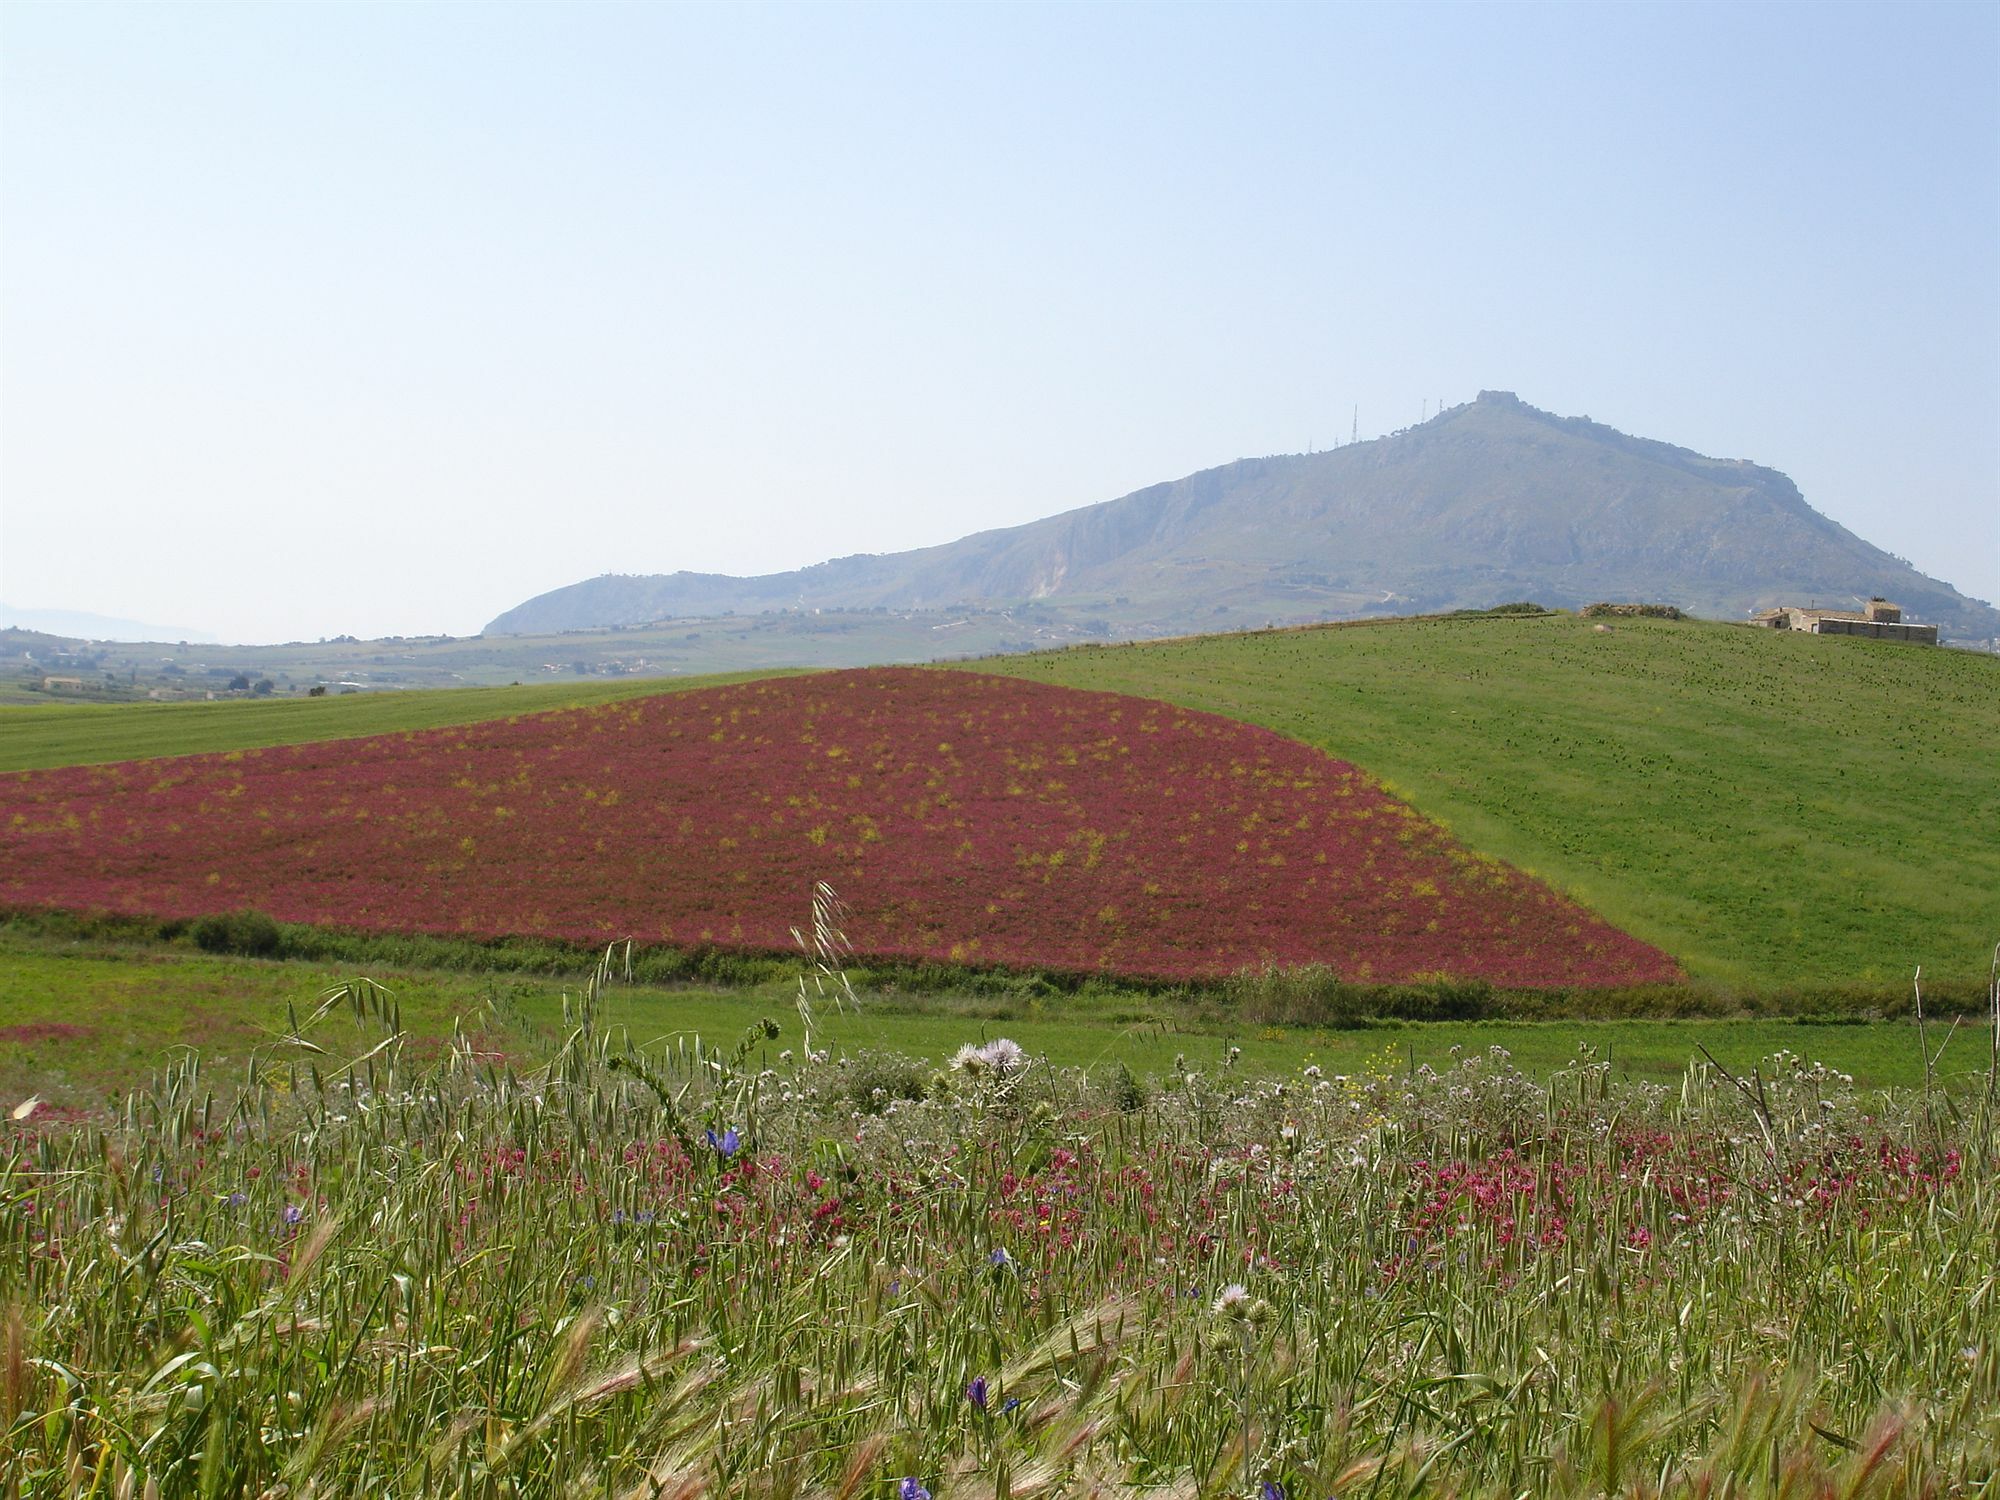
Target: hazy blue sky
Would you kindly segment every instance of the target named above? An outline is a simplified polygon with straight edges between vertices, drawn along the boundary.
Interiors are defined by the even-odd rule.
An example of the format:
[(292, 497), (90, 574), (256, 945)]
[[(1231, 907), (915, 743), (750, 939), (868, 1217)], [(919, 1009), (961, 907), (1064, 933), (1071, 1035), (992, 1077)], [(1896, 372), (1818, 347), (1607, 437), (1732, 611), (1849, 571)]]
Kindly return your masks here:
[(471, 630), (531, 594), (605, 571), (767, 571), (1025, 521), (1239, 457), (1329, 445), (1358, 403), (1364, 437), (1497, 386), (1545, 408), (1784, 471), (1843, 525), (1978, 596), (2000, 598), (2000, 9), (1992, 5), (1188, 6), (34, 5), (0, 7), (0, 599), (201, 627), (235, 640)]

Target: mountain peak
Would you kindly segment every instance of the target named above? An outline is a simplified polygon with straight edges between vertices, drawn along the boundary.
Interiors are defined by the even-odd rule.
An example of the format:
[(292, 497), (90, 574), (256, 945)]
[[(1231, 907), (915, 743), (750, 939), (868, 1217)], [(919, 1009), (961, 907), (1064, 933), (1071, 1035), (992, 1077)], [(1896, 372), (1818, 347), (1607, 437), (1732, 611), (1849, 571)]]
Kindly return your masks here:
[(1695, 614), (1727, 619), (1798, 598), (1890, 595), (1950, 637), (2000, 637), (2000, 613), (1872, 546), (1812, 509), (1787, 476), (1747, 461), (1722, 459), (1532, 407), (1510, 391), (1487, 390), (1427, 422), (1380, 439), (1306, 455), (1242, 460), (1044, 519), (909, 553), (849, 556), (788, 573), (749, 578), (688, 574), (598, 579), (545, 594), (496, 618), (487, 632), (521, 634), (643, 623), (665, 618), (790, 609), (936, 609), (975, 606), (1069, 612), (1099, 633), (1135, 637), (1346, 617), (1484, 607), (1521, 598), (1570, 607), (1608, 598), (1675, 604)]

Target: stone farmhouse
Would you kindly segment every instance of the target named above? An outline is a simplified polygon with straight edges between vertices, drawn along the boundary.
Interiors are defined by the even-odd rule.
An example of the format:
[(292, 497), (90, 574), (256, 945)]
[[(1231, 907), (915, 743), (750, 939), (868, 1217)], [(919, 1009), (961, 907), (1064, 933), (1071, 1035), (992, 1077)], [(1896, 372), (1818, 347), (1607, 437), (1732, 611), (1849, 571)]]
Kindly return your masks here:
[(1917, 644), (1938, 645), (1938, 626), (1902, 622), (1900, 607), (1878, 596), (1870, 599), (1862, 612), (1788, 606), (1763, 611), (1753, 616), (1752, 624), (1773, 629), (1787, 629), (1817, 634), (1866, 636)]

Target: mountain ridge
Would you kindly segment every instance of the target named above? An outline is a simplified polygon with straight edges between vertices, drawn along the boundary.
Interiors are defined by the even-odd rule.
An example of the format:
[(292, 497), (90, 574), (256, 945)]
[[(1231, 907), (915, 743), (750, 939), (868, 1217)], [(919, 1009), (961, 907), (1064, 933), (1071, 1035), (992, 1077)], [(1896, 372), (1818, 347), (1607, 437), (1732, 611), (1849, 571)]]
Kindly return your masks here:
[(1729, 619), (1772, 604), (1886, 595), (1955, 638), (2000, 637), (2000, 611), (1918, 571), (1813, 509), (1787, 475), (1747, 460), (1721, 459), (1579, 418), (1539, 411), (1509, 392), (1488, 391), (1421, 424), (1381, 438), (1315, 453), (1246, 458), (1034, 521), (907, 552), (846, 555), (793, 571), (743, 578), (717, 574), (606, 575), (544, 593), (494, 618), (487, 634), (533, 634), (772, 610), (1013, 607), (1087, 617), (1100, 634), (1141, 637), (1237, 626), (1491, 605), (1525, 596), (1569, 607), (1608, 597), (1675, 604), (1694, 613)]

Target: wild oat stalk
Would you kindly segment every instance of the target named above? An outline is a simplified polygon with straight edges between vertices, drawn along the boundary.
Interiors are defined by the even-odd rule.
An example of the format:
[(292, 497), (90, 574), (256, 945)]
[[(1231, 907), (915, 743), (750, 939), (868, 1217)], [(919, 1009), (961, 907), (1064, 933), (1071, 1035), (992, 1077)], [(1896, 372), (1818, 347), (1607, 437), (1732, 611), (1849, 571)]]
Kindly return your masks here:
[(794, 926), (790, 933), (805, 957), (805, 967), (798, 979), (796, 1004), (802, 1025), (804, 1052), (809, 1062), (814, 1051), (815, 1003), (832, 1003), (836, 1014), (859, 1008), (859, 1000), (845, 972), (845, 961), (852, 951), (844, 930), (847, 911), (831, 884), (820, 880), (814, 884), (811, 901), (811, 936), (810, 941)]

